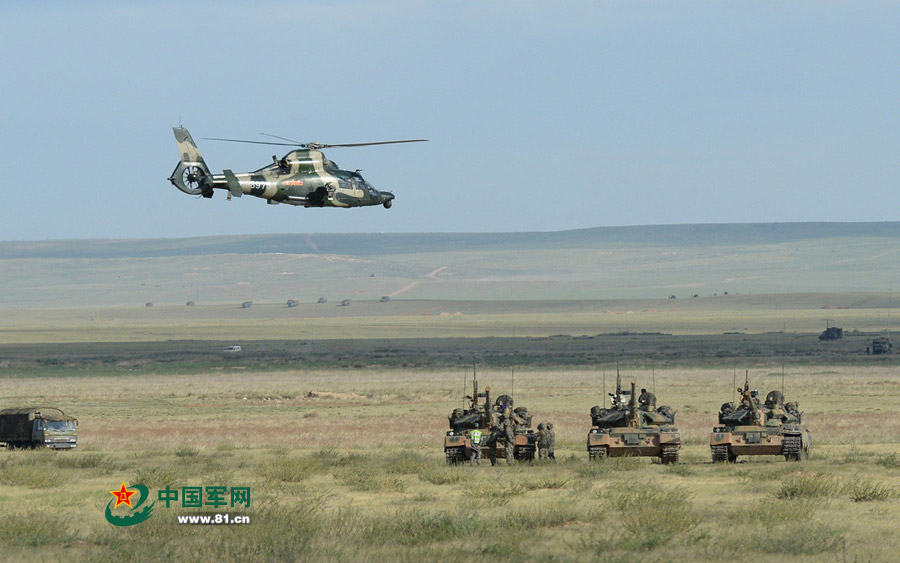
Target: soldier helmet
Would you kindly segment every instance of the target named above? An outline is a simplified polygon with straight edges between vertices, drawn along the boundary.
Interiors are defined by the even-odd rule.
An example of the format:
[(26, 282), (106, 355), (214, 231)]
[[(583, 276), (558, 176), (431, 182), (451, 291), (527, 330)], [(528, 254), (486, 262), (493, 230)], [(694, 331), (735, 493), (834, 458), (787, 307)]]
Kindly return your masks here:
[(540, 431), (544, 430), (545, 426), (544, 423), (539, 423), (537, 429)]
[(548, 429), (552, 429), (553, 427), (553, 423), (551, 422), (547, 422), (546, 424), (546, 428)]

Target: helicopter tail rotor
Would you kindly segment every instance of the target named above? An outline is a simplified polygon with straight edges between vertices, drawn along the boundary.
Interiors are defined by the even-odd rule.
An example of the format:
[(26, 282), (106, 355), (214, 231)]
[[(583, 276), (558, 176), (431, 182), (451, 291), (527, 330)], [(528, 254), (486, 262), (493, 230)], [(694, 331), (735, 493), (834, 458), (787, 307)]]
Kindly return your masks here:
[(212, 197), (213, 191), (211, 182), (212, 175), (190, 134), (187, 129), (180, 127), (173, 128), (181, 159), (172, 174), (168, 179), (179, 190), (190, 195), (201, 195), (207, 198)]

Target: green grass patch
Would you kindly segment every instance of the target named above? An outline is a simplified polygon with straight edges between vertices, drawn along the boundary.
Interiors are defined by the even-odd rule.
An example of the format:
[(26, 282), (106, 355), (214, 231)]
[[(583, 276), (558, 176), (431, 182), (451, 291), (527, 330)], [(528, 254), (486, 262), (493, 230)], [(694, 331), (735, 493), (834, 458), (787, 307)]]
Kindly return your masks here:
[(65, 546), (75, 541), (77, 536), (71, 532), (67, 521), (57, 515), (41, 513), (16, 513), (0, 514), (0, 546), (15, 547), (42, 547), (58, 545)]
[(840, 496), (842, 489), (842, 484), (833, 477), (820, 474), (800, 474), (789, 476), (783, 480), (775, 495), (778, 499), (787, 500), (817, 498), (830, 498)]
[(887, 486), (882, 483), (878, 483), (867, 481), (855, 481), (845, 486), (845, 492), (853, 502), (864, 502), (889, 500), (897, 497), (896, 491), (892, 488)]
[(615, 493), (611, 497), (612, 505), (618, 512), (618, 518), (628, 535), (628, 542), (639, 549), (653, 549), (671, 542), (674, 538), (686, 535), (695, 529), (703, 520), (702, 515), (695, 510), (692, 503), (692, 495), (685, 489), (679, 487), (668, 489), (650, 485), (642, 485)]
[(11, 486), (20, 486), (35, 489), (42, 489), (58, 487), (67, 482), (66, 476), (60, 468), (28, 462), (23, 463), (19, 460), (3, 460), (0, 464), (0, 484)]

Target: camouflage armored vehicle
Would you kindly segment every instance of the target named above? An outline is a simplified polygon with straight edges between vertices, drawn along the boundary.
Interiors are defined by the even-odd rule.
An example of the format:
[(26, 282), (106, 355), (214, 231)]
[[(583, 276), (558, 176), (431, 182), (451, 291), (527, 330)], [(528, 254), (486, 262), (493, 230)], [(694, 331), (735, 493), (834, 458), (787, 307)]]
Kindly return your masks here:
[(892, 349), (892, 345), (889, 337), (881, 337), (873, 339), (871, 348), (871, 352), (873, 355), (884, 354), (890, 353)]
[(664, 405), (657, 408), (655, 396), (651, 393), (643, 392), (639, 398), (636, 394), (636, 384), (632, 380), (630, 392), (621, 390), (621, 379), (617, 377), (616, 393), (610, 393), (612, 408), (603, 408), (596, 406), (591, 409), (592, 427), (587, 437), (587, 447), (590, 461), (602, 460), (608, 457), (631, 456), (659, 457), (661, 463), (668, 464), (678, 461), (680, 447), (680, 435), (674, 425), (675, 414), (671, 407)]
[(742, 398), (739, 405), (731, 402), (722, 405), (719, 414), (719, 425), (713, 429), (710, 442), (713, 462), (734, 462), (740, 455), (783, 455), (786, 460), (803, 461), (808, 460), (811, 441), (808, 429), (802, 425), (802, 414), (798, 409), (798, 402), (784, 402), (784, 397), (781, 391), (772, 391), (767, 395), (764, 403), (760, 404), (757, 390), (751, 391), (745, 378), (745, 386), (737, 388)]
[[(485, 387), (484, 393), (479, 393), (477, 381), (473, 381), (473, 395), (465, 397), (470, 401), (469, 408), (456, 408), (449, 417), (450, 430), (446, 434), (444, 442), (444, 451), (447, 462), (454, 464), (470, 460), (474, 449), (479, 448), (482, 454), (487, 453), (492, 465), (496, 465), (498, 456), (506, 458), (507, 462), (533, 460), (536, 452), (536, 433), (531, 429), (532, 417), (525, 407), (514, 407), (514, 400), (508, 395), (501, 395), (491, 404), (490, 387)], [(482, 443), (477, 446), (472, 443), (471, 432), (476, 429), (482, 432)], [(479, 399), (484, 399), (483, 403), (479, 404)]]
[(826, 341), (842, 339), (843, 335), (843, 330), (839, 327), (827, 327), (826, 330), (821, 333), (818, 338), (821, 341)]
[(77, 420), (64, 414), (62, 410), (51, 407), (32, 407), (0, 410), (0, 442), (5, 443), (8, 449), (48, 447), (54, 449), (71, 449), (77, 447)]

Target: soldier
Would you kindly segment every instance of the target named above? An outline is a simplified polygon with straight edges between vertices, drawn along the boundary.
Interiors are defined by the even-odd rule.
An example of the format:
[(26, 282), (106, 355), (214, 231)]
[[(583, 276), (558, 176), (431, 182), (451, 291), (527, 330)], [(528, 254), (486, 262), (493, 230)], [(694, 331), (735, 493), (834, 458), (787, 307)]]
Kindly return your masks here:
[(538, 455), (539, 459), (546, 459), (550, 456), (546, 444), (546, 428), (544, 423), (539, 423), (537, 429), (538, 431), (536, 437), (536, 446), (538, 450)]
[(555, 454), (554, 450), (555, 442), (555, 434), (552, 429), (553, 429), (553, 423), (548, 421), (545, 425), (544, 443), (546, 444), (548, 458), (555, 461)]
[(503, 424), (503, 428), (505, 436), (505, 454), (507, 465), (512, 465), (514, 457), (515, 433), (515, 426), (513, 420), (509, 417), (504, 417)]
[(638, 400), (639, 407), (643, 410), (651, 411), (656, 408), (656, 399), (655, 394), (649, 392), (644, 388), (642, 388)]
[(486, 444), (488, 448), (489, 458), (492, 466), (497, 464), (496, 457), (497, 443), (500, 433), (500, 424), (495, 420), (493, 420), (490, 425), (490, 432)]
[(801, 415), (799, 411), (799, 403), (796, 401), (787, 402), (784, 406), (786, 411), (791, 415), (799, 420)]
[(478, 429), (474, 429), (470, 431), (471, 448), (470, 455), (470, 464), (475, 464), (480, 465), (482, 457), (481, 445), (482, 441), (482, 431)]

